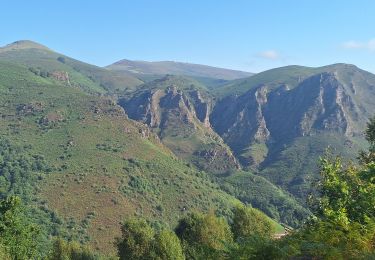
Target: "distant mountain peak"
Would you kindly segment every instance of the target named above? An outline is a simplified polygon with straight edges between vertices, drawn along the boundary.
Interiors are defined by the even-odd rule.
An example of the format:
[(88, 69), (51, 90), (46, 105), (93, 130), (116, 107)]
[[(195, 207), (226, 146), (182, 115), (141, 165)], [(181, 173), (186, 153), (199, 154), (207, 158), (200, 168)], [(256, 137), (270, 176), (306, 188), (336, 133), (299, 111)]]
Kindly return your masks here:
[(27, 49), (33, 49), (50, 50), (49, 48), (43, 45), (33, 41), (29, 40), (19, 40), (0, 48), (0, 52), (16, 50)]
[(180, 75), (199, 77), (215, 78), (217, 79), (230, 80), (244, 78), (248, 77), (253, 75), (253, 73), (209, 66), (205, 65), (189, 63), (185, 62), (169, 61), (155, 61), (151, 62), (145, 61), (133, 61), (124, 59), (114, 63), (114, 64), (107, 66), (108, 69), (119, 71), (124, 71), (136, 74), (163, 75), (167, 74)]

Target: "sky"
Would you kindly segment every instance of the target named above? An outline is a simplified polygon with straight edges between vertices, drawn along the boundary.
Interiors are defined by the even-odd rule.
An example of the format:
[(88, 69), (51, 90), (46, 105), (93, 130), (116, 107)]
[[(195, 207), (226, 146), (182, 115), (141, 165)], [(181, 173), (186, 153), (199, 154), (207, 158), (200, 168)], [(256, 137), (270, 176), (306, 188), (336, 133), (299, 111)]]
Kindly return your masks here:
[(315, 67), (341, 62), (354, 64), (368, 71), (375, 72), (375, 1), (369, 0), (272, 0), (121, 0), (66, 0), (62, 1), (44, 0), (2, 0), (0, 12), (0, 46), (19, 40), (33, 40), (68, 56), (99, 66), (105, 66), (122, 59), (155, 61), (162, 60), (170, 60), (210, 65), (253, 72), (258, 72), (272, 68), (294, 64)]

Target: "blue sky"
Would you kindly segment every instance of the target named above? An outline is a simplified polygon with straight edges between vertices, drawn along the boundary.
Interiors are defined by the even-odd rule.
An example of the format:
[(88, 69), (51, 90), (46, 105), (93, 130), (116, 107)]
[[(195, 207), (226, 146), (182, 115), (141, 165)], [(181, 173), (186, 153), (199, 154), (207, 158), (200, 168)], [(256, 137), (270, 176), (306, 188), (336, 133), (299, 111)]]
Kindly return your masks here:
[(107, 65), (123, 58), (139, 60), (171, 60), (204, 64), (256, 72), (271, 68), (292, 64), (311, 66), (319, 66), (340, 62), (351, 63), (375, 73), (375, 1), (315, 0), (252, 1), (248, 0), (125, 0), (121, 1), (109, 0), (102, 1), (88, 0), (42, 1), (18, 1), (4, 0), (1, 4), (0, 23), (0, 45), (4, 45), (20, 39), (30, 39), (46, 45), (52, 49), (78, 59), (101, 66)]

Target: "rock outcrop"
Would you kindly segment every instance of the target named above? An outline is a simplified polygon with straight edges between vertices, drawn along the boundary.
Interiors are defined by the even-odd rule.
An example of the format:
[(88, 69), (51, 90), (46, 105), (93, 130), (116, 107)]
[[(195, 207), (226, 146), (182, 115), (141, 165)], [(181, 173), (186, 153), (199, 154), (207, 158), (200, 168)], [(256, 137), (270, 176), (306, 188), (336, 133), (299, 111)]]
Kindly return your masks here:
[(333, 72), (322, 72), (307, 78), (291, 89), (287, 84), (282, 84), (277, 87), (270, 87), (264, 84), (255, 87), (240, 96), (229, 96), (224, 98), (216, 104), (210, 119), (213, 127), (230, 147), (245, 166), (249, 166), (254, 163), (253, 154), (249, 152), (255, 144), (263, 144), (267, 146), (276, 144), (278, 146), (286, 144), (295, 138), (314, 135), (321, 133), (333, 133), (351, 137), (362, 134), (368, 116), (360, 111), (369, 110), (357, 101), (358, 91), (353, 83), (349, 84), (341, 79), (339, 73)]
[(128, 98), (120, 98), (119, 103), (125, 110), (129, 118), (142, 122), (148, 125), (173, 152), (177, 155), (192, 162), (200, 168), (212, 173), (224, 173), (232, 169), (238, 169), (239, 165), (229, 148), (224, 143), (220, 136), (212, 130), (209, 116), (211, 112), (212, 102), (212, 98), (201, 88), (193, 81), (181, 77), (171, 76), (166, 76), (165, 78), (149, 83)]

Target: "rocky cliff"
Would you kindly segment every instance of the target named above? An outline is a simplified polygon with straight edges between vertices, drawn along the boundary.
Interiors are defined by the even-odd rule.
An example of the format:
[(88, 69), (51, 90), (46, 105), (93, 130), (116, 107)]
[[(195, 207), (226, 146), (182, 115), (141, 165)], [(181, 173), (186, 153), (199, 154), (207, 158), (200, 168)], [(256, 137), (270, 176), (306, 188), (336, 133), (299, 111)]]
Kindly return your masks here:
[[(315, 135), (321, 133), (336, 133), (351, 137), (361, 135), (368, 117), (374, 109), (361, 103), (353, 83), (349, 83), (340, 77), (340, 73), (328, 71), (316, 74), (307, 78), (292, 89), (286, 84), (270, 87), (265, 84), (252, 88), (242, 95), (225, 97), (217, 103), (211, 115), (211, 122), (214, 128), (222, 137), (227, 144), (232, 148), (243, 163), (248, 165), (255, 162), (248, 152), (252, 145), (262, 143), (269, 146), (273, 144), (285, 144), (298, 137)], [(370, 92), (369, 94), (375, 99), (374, 93)]]
[[(353, 158), (363, 143), (363, 134), (367, 121), (375, 112), (375, 76), (352, 65), (338, 64), (319, 68), (304, 74), (304, 78), (291, 84), (289, 79), (284, 76), (285, 82), (279, 81), (277, 85), (273, 78), (271, 83), (265, 80), (262, 84), (248, 85), (248, 90), (243, 93), (227, 95), (217, 102), (210, 116), (210, 121), (213, 128), (230, 147), (243, 166), (258, 171), (275, 183), (283, 187), (303, 200), (310, 188), (311, 181), (317, 177), (311, 172), (317, 172), (318, 157), (324, 153), (326, 147), (331, 146), (334, 152), (343, 155), (348, 158)], [(244, 89), (243, 82), (238, 82), (239, 86)], [(238, 93), (236, 87), (233, 85), (234, 93)]]
[(135, 93), (128, 97), (121, 98), (119, 102), (131, 119), (140, 121), (148, 125), (175, 154), (194, 163), (199, 167), (213, 173), (224, 173), (229, 170), (239, 168), (239, 165), (229, 148), (225, 145), (220, 136), (212, 130), (209, 118), (211, 112), (212, 102), (212, 98), (195, 82), (182, 77), (170, 76), (166, 76), (165, 78), (148, 83)]

